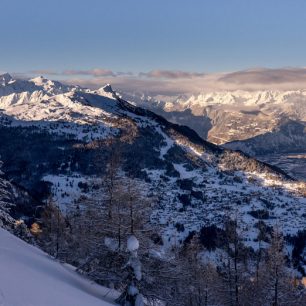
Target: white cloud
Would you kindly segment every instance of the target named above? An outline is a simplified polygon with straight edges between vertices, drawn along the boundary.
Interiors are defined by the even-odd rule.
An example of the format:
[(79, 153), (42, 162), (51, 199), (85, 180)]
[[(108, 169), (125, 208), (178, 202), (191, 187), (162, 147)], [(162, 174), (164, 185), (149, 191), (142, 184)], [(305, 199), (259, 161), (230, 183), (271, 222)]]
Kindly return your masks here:
[(188, 72), (176, 70), (155, 70), (134, 74), (130, 72), (117, 72), (107, 69), (97, 68), (86, 70), (66, 70), (61, 72), (46, 70), (41, 70), (31, 71), (27, 74), (42, 74), (52, 76), (57, 76), (57, 78), (67, 83), (75, 83), (85, 87), (94, 88), (100, 87), (107, 83), (111, 83), (115, 89), (132, 92), (141, 92), (154, 95), (160, 94), (165, 95), (194, 94), (202, 92), (230, 90), (293, 90), (306, 88), (306, 68), (288, 68), (268, 69), (266, 68), (252, 69), (242, 71), (206, 74), (195, 72)]
[(142, 77), (152, 78), (161, 79), (185, 79), (197, 77), (202, 77), (206, 75), (204, 73), (190, 72), (175, 70), (174, 71), (170, 70), (153, 70), (149, 72), (143, 72), (139, 73), (139, 76)]

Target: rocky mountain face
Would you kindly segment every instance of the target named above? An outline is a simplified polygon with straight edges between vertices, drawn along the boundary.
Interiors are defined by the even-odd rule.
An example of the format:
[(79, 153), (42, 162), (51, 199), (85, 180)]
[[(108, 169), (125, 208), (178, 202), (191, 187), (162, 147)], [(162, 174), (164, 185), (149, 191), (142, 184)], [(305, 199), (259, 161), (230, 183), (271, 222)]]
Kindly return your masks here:
[(0, 154), (4, 163), (3, 170), (10, 181), (23, 187), (37, 202), (32, 201), (32, 206), (30, 212), (24, 211), (24, 217), (33, 217), (37, 207), (51, 194), (64, 210), (89, 191), (87, 187), (91, 181), (104, 175), (107, 162), (114, 151), (113, 143), (118, 144), (115, 148), (120, 154), (122, 177), (133, 177), (146, 186), (148, 193), (154, 200), (151, 222), (159, 227), (165, 247), (183, 243), (190, 233), (212, 225), (221, 226), (225, 217), (235, 215), (243, 227), (244, 242), (246, 246), (257, 249), (258, 224), (264, 222), (269, 229), (278, 222), (286, 236), (294, 236), (300, 231), (305, 231), (306, 204), (305, 191), (305, 184), (293, 180), (279, 169), (251, 158), (244, 154), (226, 149), (206, 141), (190, 128), (172, 123), (152, 112), (129, 103), (111, 89), (110, 85), (94, 91), (72, 86), (68, 86), (42, 78), (37, 78), (27, 81), (14, 79), (7, 75), (0, 77)]
[[(161, 101), (156, 98), (140, 95), (123, 94), (128, 100), (131, 99), (138, 105), (168, 113), (171, 119), (171, 112), (183, 112), (189, 109), (196, 121), (200, 117), (205, 120), (209, 120), (211, 124), (206, 126), (208, 130), (198, 127), (197, 131), (199, 135), (212, 142), (219, 144), (232, 141), (248, 139), (265, 133), (271, 131), (282, 123), (285, 119), (289, 119), (299, 122), (306, 122), (306, 90), (298, 91), (260, 91), (250, 92), (244, 91), (222, 92), (216, 92), (201, 94), (197, 96), (185, 97), (160, 97)], [(185, 115), (182, 114), (182, 121)]]

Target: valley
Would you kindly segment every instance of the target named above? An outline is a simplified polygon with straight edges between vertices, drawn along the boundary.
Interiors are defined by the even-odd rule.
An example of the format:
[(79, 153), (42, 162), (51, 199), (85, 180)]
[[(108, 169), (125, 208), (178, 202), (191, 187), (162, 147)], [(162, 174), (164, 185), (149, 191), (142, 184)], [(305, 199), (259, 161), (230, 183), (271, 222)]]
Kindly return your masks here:
[(272, 154), (261, 156), (256, 156), (257, 159), (270, 164), (278, 167), (293, 177), (298, 179), (301, 180), (306, 181), (306, 152), (302, 152), (298, 153), (294, 152), (294, 153)]

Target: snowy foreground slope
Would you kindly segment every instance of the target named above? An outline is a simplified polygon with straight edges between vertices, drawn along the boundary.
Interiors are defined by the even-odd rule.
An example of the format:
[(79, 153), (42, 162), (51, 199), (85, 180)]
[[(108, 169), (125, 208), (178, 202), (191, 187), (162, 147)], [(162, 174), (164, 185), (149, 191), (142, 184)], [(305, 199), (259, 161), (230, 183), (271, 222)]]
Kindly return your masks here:
[(0, 306), (88, 306), (98, 306), (116, 305), (112, 302), (115, 293), (106, 288), (99, 286), (76, 274), (70, 266), (62, 265), (51, 258), (46, 254), (34, 247), (27, 244), (6, 231), (0, 228)]

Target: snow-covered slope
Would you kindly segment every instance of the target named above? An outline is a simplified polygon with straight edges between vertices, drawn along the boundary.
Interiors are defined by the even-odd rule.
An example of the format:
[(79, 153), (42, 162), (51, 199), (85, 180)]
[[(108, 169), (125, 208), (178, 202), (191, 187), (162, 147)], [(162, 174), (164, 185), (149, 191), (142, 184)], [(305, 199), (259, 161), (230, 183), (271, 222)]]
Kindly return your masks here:
[(114, 291), (97, 285), (78, 275), (71, 266), (60, 264), (38, 249), (28, 244), (2, 229), (0, 230), (0, 306), (101, 306), (114, 305), (113, 300), (116, 295)]

